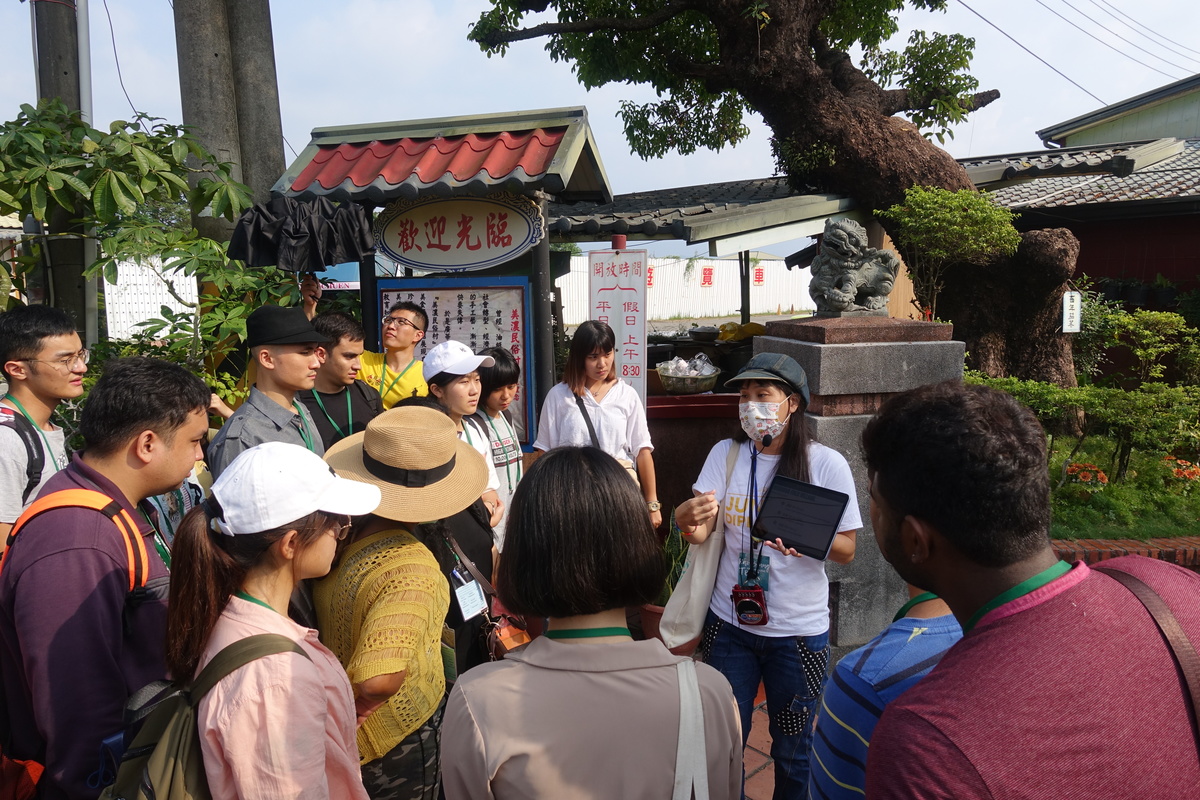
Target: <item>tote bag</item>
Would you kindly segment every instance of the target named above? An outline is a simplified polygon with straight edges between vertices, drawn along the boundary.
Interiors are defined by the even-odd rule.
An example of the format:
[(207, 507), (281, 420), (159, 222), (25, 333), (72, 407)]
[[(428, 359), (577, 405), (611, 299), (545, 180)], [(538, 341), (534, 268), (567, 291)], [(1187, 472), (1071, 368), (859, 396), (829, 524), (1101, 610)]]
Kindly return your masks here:
[[(713, 530), (704, 542), (690, 545), (682, 574), (666, 604), (660, 624), (660, 635), (667, 648), (678, 647), (699, 637), (708, 611), (723, 550), (724, 509), (723, 505), (718, 511)], [(726, 470), (726, 488), (729, 483), (740, 449), (736, 443), (731, 443), (727, 457)]]

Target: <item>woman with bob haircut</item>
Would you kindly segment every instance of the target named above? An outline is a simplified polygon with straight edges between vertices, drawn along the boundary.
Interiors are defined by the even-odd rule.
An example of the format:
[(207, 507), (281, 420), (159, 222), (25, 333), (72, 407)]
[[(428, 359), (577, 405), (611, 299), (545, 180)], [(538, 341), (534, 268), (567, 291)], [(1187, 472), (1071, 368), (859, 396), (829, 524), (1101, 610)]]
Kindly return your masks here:
[(633, 387), (617, 378), (615, 366), (615, 333), (606, 323), (590, 320), (581, 324), (572, 337), (562, 382), (551, 388), (543, 404), (534, 449), (544, 451), (563, 446), (594, 446), (609, 454), (628, 470), (635, 470), (652, 526), (656, 529), (662, 522), (661, 505), (657, 498), (656, 476), (652, 455), (653, 447), (647, 425), (645, 408)]
[(782, 541), (764, 542), (751, 537), (757, 510), (776, 474), (842, 492), (851, 498), (839, 522), (828, 559), (847, 564), (855, 557), (855, 533), (861, 522), (853, 476), (843, 455), (811, 439), (804, 415), (810, 396), (805, 372), (790, 356), (759, 352), (726, 385), (739, 391), (739, 429), (734, 437), (714, 444), (693, 487), (694, 496), (675, 509), (675, 521), (686, 542), (703, 543), (714, 530), (719, 514), (723, 522), (722, 540), (710, 542), (722, 550), (699, 650), (705, 662), (717, 668), (729, 681), (739, 704), (744, 736), (748, 734), (759, 684), (765, 687), (775, 774), (774, 799), (807, 798), (812, 723), (827, 673), (829, 654), (828, 581), (823, 562), (784, 547)]
[[(463, 675), (450, 693), (443, 728), (443, 781), (447, 800), (483, 798), (611, 798), (656, 800), (672, 797), (681, 718), (680, 663), (691, 659), (672, 655), (658, 639), (634, 641), (626, 625), (625, 607), (651, 601), (662, 587), (666, 572), (664, 554), (632, 482), (614, 459), (594, 447), (554, 449), (536, 461), (516, 489), (508, 520), (507, 544), (496, 579), (501, 601), (514, 612), (549, 619), (548, 631), (522, 650)], [(742, 743), (736, 707), (727, 682), (713, 669), (701, 664), (694, 665), (703, 715), (704, 746), (702, 756), (711, 798), (737, 798), (740, 792)]]
[(380, 491), (371, 485), (335, 477), (320, 457), (297, 445), (271, 441), (240, 453), (213, 484), (210, 498), (183, 518), (174, 540), (167, 624), (167, 664), (176, 680), (189, 681), (226, 647), (255, 634), (279, 634), (298, 644), (303, 653), (289, 651), (261, 657), (242, 666), (216, 683), (200, 700), (195, 713), (210, 795), (219, 798), (338, 799), (367, 797), (362, 783), (355, 737), (355, 709), (351, 686), (336, 656), (319, 641), (317, 632), (287, 618), (288, 600), (302, 579), (321, 577), (329, 571), (337, 543), (349, 529), (349, 516), (370, 513), (380, 503)]

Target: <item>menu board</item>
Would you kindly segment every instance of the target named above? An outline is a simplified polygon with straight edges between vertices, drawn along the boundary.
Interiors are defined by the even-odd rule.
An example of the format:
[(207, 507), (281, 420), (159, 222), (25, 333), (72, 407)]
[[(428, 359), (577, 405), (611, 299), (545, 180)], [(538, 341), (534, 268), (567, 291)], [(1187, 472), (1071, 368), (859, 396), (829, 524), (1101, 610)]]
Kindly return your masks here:
[(467, 345), (474, 353), (489, 347), (504, 347), (513, 354), (521, 368), (517, 397), (509, 407), (522, 442), (529, 443), (536, 437), (530, 399), (533, 376), (527, 324), (532, 320), (530, 279), (519, 278), (380, 278), (378, 282), (380, 318), (385, 318), (393, 302), (412, 301), (425, 309), (429, 321), (425, 337), (416, 345), (415, 356), (421, 360), (430, 348), (444, 341), (455, 340)]

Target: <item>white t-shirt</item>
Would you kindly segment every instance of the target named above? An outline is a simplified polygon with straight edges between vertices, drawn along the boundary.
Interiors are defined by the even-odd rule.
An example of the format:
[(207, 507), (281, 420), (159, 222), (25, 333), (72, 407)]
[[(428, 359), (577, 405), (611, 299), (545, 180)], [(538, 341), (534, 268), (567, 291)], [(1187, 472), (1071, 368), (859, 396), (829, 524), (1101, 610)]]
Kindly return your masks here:
[[(728, 448), (736, 445), (731, 438), (716, 444), (710, 452), (693, 489), (699, 492), (714, 491), (724, 514), (724, 547), (709, 608), (729, 624), (738, 625), (730, 594), (739, 577), (739, 555), (750, 552), (751, 540), (746, 520), (749, 495), (752, 442), (743, 442), (726, 489), (726, 467)], [(828, 631), (828, 581), (822, 561), (813, 558), (788, 556), (764, 545), (769, 566), (766, 592), (768, 623), (761, 626), (738, 626), (750, 632), (765, 636), (812, 636)], [(838, 532), (856, 530), (862, 525), (853, 478), (845, 458), (838, 452), (816, 442), (809, 442), (810, 483), (848, 494), (851, 498), (838, 526)], [(762, 501), (779, 462), (780, 456), (759, 454), (757, 474), (758, 503)]]
[(458, 437), (472, 446), (484, 459), (487, 465), (488, 476), (487, 489), (499, 490), (500, 483), (493, 463), (490, 445), (490, 440), (486, 432), (481, 429), (477, 420), (473, 420), (469, 417), (462, 417), (463, 430), (459, 432)]
[[(9, 425), (0, 425), (0, 523), (13, 523), (25, 508), (34, 501), (47, 481), (60, 469), (67, 465), (68, 459), (65, 450), (65, 439), (63, 429), (56, 427), (50, 431), (42, 430), (37, 438), (43, 452), (44, 464), (39, 482), (29, 494), (26, 503), (21, 501), (27, 482), (28, 453), (20, 435)], [(7, 406), (0, 406), (0, 413), (20, 414)]]
[[(653, 449), (647, 425), (645, 409), (635, 389), (619, 380), (598, 402), (589, 390), (585, 390), (583, 398), (598, 438), (600, 449), (619, 460), (634, 461), (641, 449)], [(533, 447), (538, 450), (547, 451), (560, 446), (590, 446), (592, 442), (586, 422), (573, 394), (565, 383), (558, 383), (550, 390), (543, 405), (539, 420), (538, 435)]]

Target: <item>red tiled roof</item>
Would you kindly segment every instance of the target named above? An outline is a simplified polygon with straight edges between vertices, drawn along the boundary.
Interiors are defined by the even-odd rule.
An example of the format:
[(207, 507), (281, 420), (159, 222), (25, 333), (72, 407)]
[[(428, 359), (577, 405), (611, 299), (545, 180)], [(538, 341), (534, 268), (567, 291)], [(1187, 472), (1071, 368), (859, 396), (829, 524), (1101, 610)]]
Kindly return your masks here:
[(423, 188), (442, 182), (459, 185), (475, 179), (491, 186), (514, 177), (522, 181), (537, 177), (546, 172), (567, 131), (566, 126), (546, 129), (427, 138), (411, 138), (320, 146), (317, 153), (289, 187), (290, 192), (299, 193), (309, 190), (321, 195), (349, 182), (356, 188), (362, 188), (379, 181), (392, 188), (404, 183)]

